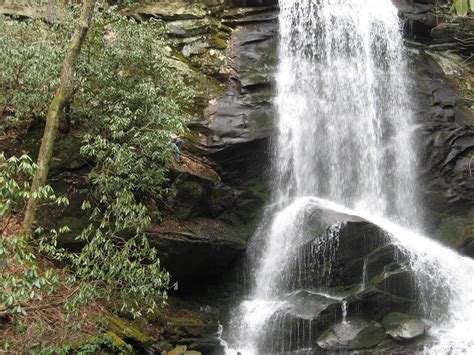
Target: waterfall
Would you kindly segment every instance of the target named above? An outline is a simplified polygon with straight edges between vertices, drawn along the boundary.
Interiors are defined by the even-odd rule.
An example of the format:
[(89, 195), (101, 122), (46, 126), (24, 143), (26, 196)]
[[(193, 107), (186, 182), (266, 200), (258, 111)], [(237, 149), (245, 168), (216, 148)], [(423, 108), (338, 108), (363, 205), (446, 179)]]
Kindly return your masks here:
[[(433, 322), (432, 335), (445, 339), (426, 349), (428, 353), (442, 353), (474, 350), (474, 345), (468, 330), (474, 315), (473, 284), (474, 262), (420, 235), (423, 223), (417, 196), (417, 154), (414, 136), (416, 129), (413, 119), (414, 105), (409, 97), (410, 83), (397, 10), (389, 0), (280, 0), (280, 35), (276, 106), (278, 115), (278, 134), (274, 142), (273, 173), (273, 203), (268, 210), (249, 247), (253, 278), (252, 290), (249, 298), (232, 312), (230, 345), (245, 355), (258, 354), (262, 346), (271, 353), (290, 348), (303, 349), (314, 342), (315, 330), (304, 323), (291, 323), (286, 316), (289, 310), (296, 312), (301, 298), (306, 301), (321, 296), (320, 303), (337, 302), (345, 324), (348, 310), (344, 296), (305, 291), (295, 294), (293, 284), (303, 284), (304, 258), (299, 254), (299, 247), (310, 240), (309, 220), (314, 206), (322, 206), (351, 215), (358, 215), (383, 228), (406, 255), (417, 276), (421, 305), (428, 320)], [(322, 287), (330, 284), (331, 268), (338, 247), (341, 225), (333, 224), (313, 247), (322, 258), (317, 277)], [(438, 303), (448, 303), (444, 311), (430, 313)], [(296, 328), (296, 337), (288, 337), (288, 327)], [(365, 259), (361, 288), (366, 285)], [(276, 343), (272, 337), (286, 338)]]
[(314, 195), (364, 210), (412, 224), (418, 223), (416, 200), (416, 156), (412, 140), (413, 124), (408, 89), (408, 79), (396, 8), (387, 0), (358, 0), (354, 1), (336, 0), (281, 0), (280, 30), (281, 36), (279, 52), (280, 62), (277, 77), (278, 140), (276, 148), (275, 166), (279, 198), (284, 199), (294, 196)]

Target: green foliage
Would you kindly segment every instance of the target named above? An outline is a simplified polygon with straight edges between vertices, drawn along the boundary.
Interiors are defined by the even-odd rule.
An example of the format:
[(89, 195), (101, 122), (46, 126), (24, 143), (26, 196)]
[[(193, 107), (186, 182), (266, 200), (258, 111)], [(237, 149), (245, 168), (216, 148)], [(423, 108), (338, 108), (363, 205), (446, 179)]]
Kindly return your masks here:
[[(72, 311), (95, 299), (112, 300), (136, 316), (166, 303), (167, 291), (170, 287), (170, 275), (161, 269), (156, 250), (150, 247), (145, 232), (151, 222), (150, 205), (159, 205), (169, 191), (165, 188), (166, 176), (166, 165), (172, 158), (168, 131), (184, 132), (187, 115), (183, 109), (190, 106), (193, 92), (185, 86), (178, 73), (167, 64), (168, 44), (164, 37), (165, 28), (163, 22), (152, 19), (141, 24), (116, 14), (113, 8), (96, 13), (80, 58), (75, 83), (75, 94), (66, 114), (68, 120), (83, 133), (82, 154), (96, 163), (90, 175), (91, 187), (88, 200), (84, 201), (83, 208), (90, 216), (90, 224), (77, 238), (87, 243), (80, 253), (75, 254), (57, 248), (57, 240), (62, 231), (44, 231), (38, 228), (40, 251), (67, 264), (70, 274), (69, 282), (81, 284), (80, 292), (69, 299), (67, 305)], [(0, 32), (12, 34), (9, 40), (1, 36), (2, 46), (8, 46), (10, 55), (16, 58), (1, 63), (5, 69), (0, 92), (9, 92), (9, 97), (4, 104), (11, 108), (16, 120), (26, 120), (29, 116), (42, 117), (54, 92), (66, 41), (74, 27), (74, 23), (51, 27), (37, 21), (14, 22), (1, 18)], [(11, 77), (19, 65), (22, 85), (15, 86)], [(10, 184), (19, 184), (12, 174), (4, 179)], [(36, 60), (37, 73), (29, 69), (32, 57)], [(48, 188), (37, 193), (43, 197), (54, 193)], [(19, 197), (28, 198), (27, 188)], [(35, 35), (36, 30), (40, 33), (38, 45)], [(154, 208), (153, 215), (158, 217), (159, 211)], [(5, 210), (13, 210), (10, 202)]]
[[(28, 156), (24, 155), (19, 158), (13, 157), (6, 159), (3, 153), (0, 153), (0, 218), (2, 222), (0, 245), (0, 302), (6, 312), (25, 314), (25, 304), (36, 299), (40, 299), (45, 292), (50, 293), (54, 292), (59, 281), (52, 269), (42, 271), (37, 264), (36, 255), (31, 247), (21, 235), (5, 236), (5, 230), (9, 227), (12, 210), (18, 209), (26, 198), (30, 197), (30, 186), (29, 182), (37, 167)], [(59, 205), (67, 204), (67, 200), (56, 196), (48, 185), (34, 193), (34, 198)]]
[(170, 275), (162, 270), (155, 250), (151, 248), (144, 233), (151, 221), (147, 201), (152, 200), (159, 201), (168, 192), (163, 186), (166, 179), (165, 165), (170, 159), (169, 130), (183, 131), (186, 115), (182, 108), (189, 104), (192, 93), (166, 63), (167, 42), (163, 39), (164, 23), (154, 20), (139, 24), (108, 11), (95, 16), (79, 69), (82, 80), (80, 93), (76, 97), (70, 114), (78, 120), (87, 118), (88, 133), (84, 135), (84, 144), (81, 150), (82, 154), (95, 161), (96, 165), (91, 174), (92, 188), (89, 201), (83, 203), (83, 209), (89, 211), (92, 222), (79, 237), (87, 243), (78, 258), (72, 262), (76, 275), (81, 279), (89, 282), (91, 295), (110, 299), (111, 295), (121, 301), (122, 308), (138, 316), (142, 310), (153, 311), (157, 305), (156, 300), (165, 305), (167, 297), (166, 291), (170, 286)]
[(470, 11), (474, 11), (474, 0), (454, 0), (453, 3), (451, 10), (459, 16), (462, 17), (466, 17), (469, 12)]
[(79, 346), (77, 345), (71, 345), (67, 344), (60, 347), (52, 347), (40, 350), (37, 354), (40, 355), (47, 355), (70, 354), (83, 355), (104, 353), (117, 354), (130, 354), (134, 352), (130, 345), (126, 344), (123, 346), (118, 345), (113, 337), (105, 333), (101, 333), (89, 339), (85, 344)]
[[(85, 135), (82, 153), (98, 163), (92, 175), (95, 186), (100, 186), (101, 194), (108, 198), (119, 191), (124, 199), (132, 201), (136, 195), (149, 196), (158, 199), (167, 191), (162, 188), (165, 177), (165, 165), (169, 158), (169, 130), (182, 131), (187, 115), (182, 109), (190, 104), (192, 93), (166, 62), (167, 42), (163, 40), (164, 27), (162, 22), (153, 19), (144, 23), (137, 23), (109, 12), (96, 17), (83, 53), (83, 60), (79, 70), (83, 78), (81, 94), (77, 95), (71, 113), (76, 119), (87, 118), (89, 133)], [(109, 41), (104, 36), (104, 26), (107, 30)], [(133, 192), (133, 197), (125, 195), (129, 192)]]
[(40, 118), (44, 117), (47, 107), (53, 96), (54, 90), (57, 86), (59, 79), (59, 72), (64, 50), (67, 43), (64, 39), (64, 31), (62, 27), (56, 26), (52, 29), (41, 20), (33, 20), (22, 22), (11, 21), (0, 15), (0, 129), (2, 124), (16, 122), (27, 117)]

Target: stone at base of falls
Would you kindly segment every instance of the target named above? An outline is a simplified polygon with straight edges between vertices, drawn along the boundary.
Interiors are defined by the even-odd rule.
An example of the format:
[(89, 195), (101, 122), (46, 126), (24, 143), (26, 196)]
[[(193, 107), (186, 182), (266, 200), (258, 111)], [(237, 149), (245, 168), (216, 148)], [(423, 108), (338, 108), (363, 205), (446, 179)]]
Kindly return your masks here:
[(183, 345), (177, 345), (175, 348), (167, 353), (169, 355), (182, 355), (186, 353), (187, 347)]
[(222, 344), (221, 345), (221, 340), (215, 337), (209, 337), (205, 338), (181, 338), (178, 343), (187, 345), (187, 349), (190, 351), (194, 351), (199, 352), (205, 354), (211, 354), (215, 355), (220, 354), (224, 354), (224, 348)]
[(138, 327), (128, 320), (115, 315), (105, 310), (102, 314), (102, 320), (106, 326), (107, 329), (115, 334), (120, 338), (134, 344), (139, 348), (144, 348), (153, 341), (152, 337), (144, 332)]
[(161, 341), (152, 345), (151, 348), (155, 353), (160, 354), (163, 352), (167, 353), (174, 349), (173, 345), (165, 341)]
[(337, 299), (328, 297), (324, 295), (304, 290), (298, 290), (288, 295), (287, 300), (289, 303), (289, 307), (283, 311), (288, 315), (299, 318), (313, 321), (317, 318), (320, 322), (324, 322), (329, 315), (330, 321), (341, 315), (339, 311), (341, 306), (341, 301)]
[(407, 312), (414, 306), (416, 298), (416, 290), (414, 286), (414, 277), (412, 271), (407, 263), (392, 263), (385, 266), (381, 273), (373, 277), (367, 285), (356, 293), (347, 298), (349, 305), (349, 314), (353, 311), (357, 310), (367, 316), (379, 321), (387, 314), (393, 312)]
[(351, 320), (345, 323), (340, 323), (335, 325), (322, 334), (317, 340), (317, 345), (322, 349), (328, 351), (352, 350), (373, 348), (382, 342), (386, 337), (385, 331), (379, 323), (373, 322), (367, 322), (360, 320)]
[(401, 341), (409, 341), (419, 337), (425, 334), (427, 327), (422, 321), (411, 315), (405, 314), (403, 313), (393, 312), (384, 317), (382, 324), (386, 330), (386, 334), (390, 335), (394, 340)]
[(261, 340), (259, 352), (265, 352), (269, 350), (272, 353), (277, 353), (296, 350), (311, 347), (314, 343), (314, 339), (330, 326), (342, 319), (341, 300), (307, 290), (298, 290), (291, 293), (285, 297), (286, 305), (281, 308), (273, 314), (268, 323), (272, 325)]

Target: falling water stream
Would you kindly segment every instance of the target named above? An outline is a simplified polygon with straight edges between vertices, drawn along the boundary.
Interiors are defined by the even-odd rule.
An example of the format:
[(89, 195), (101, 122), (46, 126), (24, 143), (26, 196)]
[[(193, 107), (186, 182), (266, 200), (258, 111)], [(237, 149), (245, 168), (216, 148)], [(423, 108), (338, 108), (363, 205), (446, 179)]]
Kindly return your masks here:
[[(306, 211), (316, 206), (362, 217), (386, 230), (395, 244), (408, 255), (420, 290), (420, 304), (432, 326), (431, 333), (436, 341), (424, 350), (430, 354), (463, 353), (474, 352), (474, 338), (469, 330), (474, 319), (474, 260), (463, 257), (422, 235), (422, 220), (417, 195), (417, 151), (413, 118), (414, 104), (409, 96), (410, 82), (397, 12), (390, 0), (280, 0), (280, 34), (276, 105), (278, 116), (278, 132), (272, 161), (274, 178), (273, 200), (249, 247), (254, 280), (250, 296), (233, 311), (229, 338), (230, 354), (256, 355), (278, 312), (288, 306), (286, 286), (294, 275), (285, 275), (284, 270), (294, 260), (298, 247), (307, 241)], [(338, 223), (326, 231), (320, 247), (324, 249), (324, 256), (330, 261), (338, 246)], [(325, 262), (320, 272), (322, 280), (329, 273), (330, 262)], [(443, 301), (446, 305), (442, 313), (430, 311)], [(313, 331), (302, 327), (300, 337), (310, 337)], [(343, 322), (347, 321), (347, 304), (343, 300)], [(362, 274), (361, 287), (367, 282)], [(327, 298), (340, 296), (322, 295)]]

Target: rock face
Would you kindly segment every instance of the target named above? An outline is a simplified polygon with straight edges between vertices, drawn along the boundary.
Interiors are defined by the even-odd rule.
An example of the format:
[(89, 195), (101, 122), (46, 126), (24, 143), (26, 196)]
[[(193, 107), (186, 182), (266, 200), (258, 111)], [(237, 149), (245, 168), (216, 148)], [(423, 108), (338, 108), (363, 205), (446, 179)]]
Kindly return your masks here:
[(459, 248), (467, 241), (474, 239), (473, 232), (472, 217), (474, 213), (472, 201), (474, 200), (474, 180), (470, 171), (470, 166), (474, 149), (474, 119), (472, 111), (468, 110), (464, 101), (446, 79), (444, 70), (450, 65), (455, 65), (460, 62), (458, 57), (425, 50), (416, 50), (414, 62), (418, 70), (415, 90), (418, 94), (419, 101), (426, 103), (420, 106), (419, 117), (421, 125), (422, 148), (421, 149), (422, 161), (424, 205), (428, 207), (428, 225), (435, 227), (430, 230), (441, 239)]
[(250, 9), (243, 11), (236, 9), (230, 9), (223, 12), (223, 22), (233, 28), (227, 52), (229, 59), (230, 76), (225, 86), (224, 94), (211, 102), (204, 112), (203, 120), (199, 123), (200, 129), (209, 132), (198, 141), (199, 145), (210, 153), (211, 158), (221, 166), (223, 181), (229, 181), (234, 184), (238, 184), (250, 179), (262, 176), (267, 165), (267, 141), (273, 130), (274, 109), (272, 104), (273, 92), (273, 78), (276, 63), (277, 13), (273, 7), (258, 9)]
[(231, 266), (238, 256), (242, 254), (246, 247), (246, 241), (234, 231), (224, 224), (211, 219), (201, 219), (183, 224), (164, 224), (151, 229), (149, 233), (150, 243), (160, 252), (160, 261), (184, 290), (196, 287), (203, 287), (208, 280), (221, 276)]
[(198, 92), (195, 120), (188, 125), (192, 130), (185, 145), (183, 165), (172, 167), (171, 180), (176, 193), (166, 203), (174, 210), (163, 224), (153, 226), (149, 233), (151, 243), (157, 247), (163, 265), (179, 283), (182, 291), (211, 282), (229, 270), (246, 248), (246, 242), (252, 233), (259, 219), (261, 209), (267, 198), (265, 179), (268, 140), (273, 128), (272, 87), (276, 61), (277, 15), (276, 2), (246, 2), (244, 9), (240, 3), (227, 3), (218, 0), (191, 2), (184, 1), (170, 2), (154, 2), (124, 10), (124, 14), (141, 21), (156, 17), (167, 22), (169, 36), (174, 42), (178, 55), (170, 58), (177, 65), (185, 64), (188, 80), (194, 84)]
[(474, 23), (471, 17), (461, 18), (453, 17), (449, 10), (450, 1), (419, 0), (393, 0), (405, 22), (405, 35), (411, 41), (407, 43), (411, 58), (411, 65), (414, 85), (411, 90), (418, 103), (416, 118), (419, 124), (421, 174), (423, 205), (427, 211), (426, 224), (428, 231), (431, 235), (473, 257), (474, 233), (474, 226), (472, 222), (474, 215), (474, 176), (472, 172), (472, 163), (474, 151), (474, 112), (472, 107), (474, 88), (473, 70), (471, 57), (474, 52), (472, 41), (474, 37)]
[[(392, 237), (377, 226), (356, 216), (345, 215), (320, 207), (315, 207), (305, 211), (304, 224), (310, 240), (300, 246), (289, 264), (280, 272), (281, 278), (278, 282), (282, 290), (282, 304), (268, 320), (267, 332), (263, 337), (260, 351), (280, 352), (293, 351), (310, 348), (328, 351), (365, 349), (374, 347), (387, 339), (389, 334), (393, 334), (392, 338), (399, 340), (404, 336), (415, 338), (424, 333), (424, 327), (420, 334), (420, 323), (416, 318), (415, 309), (417, 294), (415, 276), (410, 267), (405, 254), (392, 241)], [(384, 317), (395, 312), (405, 312), (407, 323), (400, 324), (400, 329), (390, 321), (380, 324)], [(395, 318), (389, 315), (388, 320)]]

